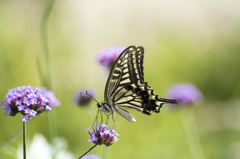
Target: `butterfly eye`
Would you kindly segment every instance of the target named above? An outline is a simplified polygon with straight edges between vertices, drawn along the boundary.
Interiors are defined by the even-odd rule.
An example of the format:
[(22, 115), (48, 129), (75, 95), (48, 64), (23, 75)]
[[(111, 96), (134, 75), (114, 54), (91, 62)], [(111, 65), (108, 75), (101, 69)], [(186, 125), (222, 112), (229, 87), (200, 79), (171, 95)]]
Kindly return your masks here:
[(102, 104), (101, 103), (97, 103), (97, 107), (100, 108), (102, 107)]

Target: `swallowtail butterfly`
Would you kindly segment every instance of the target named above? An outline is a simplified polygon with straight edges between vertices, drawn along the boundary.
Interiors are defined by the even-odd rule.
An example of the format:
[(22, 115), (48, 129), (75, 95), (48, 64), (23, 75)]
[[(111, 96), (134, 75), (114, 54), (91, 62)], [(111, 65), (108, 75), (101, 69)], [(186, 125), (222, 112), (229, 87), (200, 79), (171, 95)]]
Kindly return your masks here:
[(123, 51), (119, 56), (115, 62), (111, 70), (106, 84), (104, 98), (104, 102), (96, 104), (98, 107), (102, 109), (102, 111), (108, 113), (113, 114), (114, 111), (119, 114), (127, 120), (132, 122), (136, 121), (134, 117), (127, 111), (123, 108), (129, 108), (134, 109), (145, 114), (150, 115), (152, 111), (158, 113), (160, 112), (160, 109), (164, 103), (171, 103), (176, 105), (177, 101), (173, 99), (167, 99), (161, 98), (157, 95), (154, 92), (148, 84), (148, 83), (144, 81), (143, 64), (144, 52), (144, 48), (140, 46), (139, 47), (131, 46)]

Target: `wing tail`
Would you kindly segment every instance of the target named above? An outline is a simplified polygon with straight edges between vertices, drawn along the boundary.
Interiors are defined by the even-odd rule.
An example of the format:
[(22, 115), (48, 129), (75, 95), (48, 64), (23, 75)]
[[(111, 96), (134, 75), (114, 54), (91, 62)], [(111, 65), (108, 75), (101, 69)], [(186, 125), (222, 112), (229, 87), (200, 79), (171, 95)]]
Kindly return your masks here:
[(127, 120), (131, 122), (136, 122), (136, 119), (127, 111), (123, 109), (116, 107), (114, 107), (116, 112), (120, 115)]

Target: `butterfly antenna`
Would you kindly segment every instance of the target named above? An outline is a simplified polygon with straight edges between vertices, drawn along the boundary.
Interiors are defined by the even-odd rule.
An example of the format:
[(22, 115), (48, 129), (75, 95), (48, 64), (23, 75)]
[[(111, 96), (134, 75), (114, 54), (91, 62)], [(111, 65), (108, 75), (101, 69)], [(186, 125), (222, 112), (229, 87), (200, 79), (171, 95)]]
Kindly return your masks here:
[[(92, 95), (88, 94), (88, 91), (86, 91), (86, 94), (90, 97), (95, 101), (98, 103), (99, 103)], [(82, 94), (82, 93), (81, 92), (81, 94)]]

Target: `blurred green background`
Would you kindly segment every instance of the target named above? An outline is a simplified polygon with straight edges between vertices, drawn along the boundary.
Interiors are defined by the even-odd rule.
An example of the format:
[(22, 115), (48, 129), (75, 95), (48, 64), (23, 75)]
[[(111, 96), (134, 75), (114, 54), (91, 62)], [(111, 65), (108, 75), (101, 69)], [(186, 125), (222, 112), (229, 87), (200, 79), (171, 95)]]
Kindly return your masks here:
[[(93, 144), (88, 141), (89, 136), (84, 128), (91, 126), (93, 121), (87, 109), (81, 108), (72, 103), (73, 94), (81, 87), (87, 89), (91, 88), (97, 91), (97, 100), (102, 101), (103, 99), (106, 77), (102, 68), (96, 61), (96, 54), (99, 50), (113, 45), (126, 47), (131, 45), (144, 46), (145, 50), (144, 68), (145, 78), (160, 97), (166, 97), (166, 92), (175, 83), (190, 82), (196, 85), (204, 95), (204, 100), (199, 106), (192, 109), (199, 132), (201, 142), (206, 159), (240, 159), (240, 153), (240, 75), (239, 71), (240, 65), (240, 2), (235, 0), (209, 1), (203, 0), (199, 1), (195, 0), (127, 1), (113, 1), (105, 0), (101, 1), (87, 0), (57, 0), (54, 5), (49, 19), (48, 28), (51, 81), (56, 96), (61, 102), (61, 106), (55, 109), (57, 129), (57, 135), (66, 139), (68, 143), (68, 150), (77, 158)], [(43, 51), (40, 33), (40, 25), (43, 12), (48, 1), (44, 0), (0, 0), (0, 100), (5, 100), (4, 96), (10, 88), (26, 85), (42, 86), (37, 66), (37, 60)], [(115, 159), (132, 158), (191, 159), (192, 157), (187, 142), (182, 122), (180, 109), (172, 110), (166, 105), (161, 109), (161, 113), (148, 116), (131, 110), (137, 121), (133, 123), (123, 120), (115, 130), (120, 134), (119, 141), (109, 148), (109, 158)], [(0, 109), (0, 117), (1, 130), (0, 135), (0, 146), (22, 127), (21, 114), (14, 117), (4, 116), (6, 110)], [(27, 128), (27, 140), (30, 144), (34, 134), (41, 133), (50, 141), (47, 117), (47, 113), (43, 113), (32, 121)], [(11, 143), (0, 152), (0, 158), (10, 158), (9, 153), (15, 154), (18, 146), (22, 144), (22, 137), (20, 133)], [(91, 152), (101, 156), (103, 155), (104, 146), (99, 146)], [(95, 113), (97, 110), (96, 103), (92, 102), (90, 107)]]

